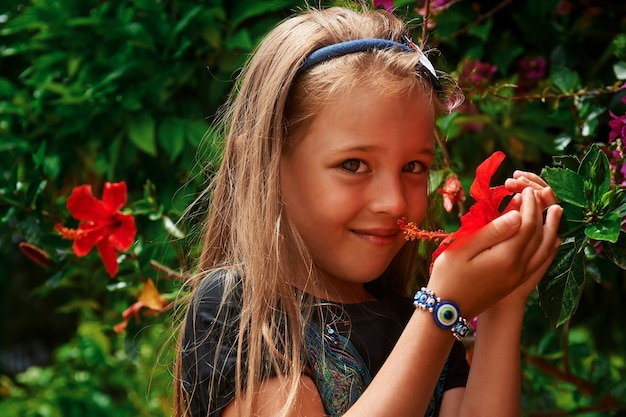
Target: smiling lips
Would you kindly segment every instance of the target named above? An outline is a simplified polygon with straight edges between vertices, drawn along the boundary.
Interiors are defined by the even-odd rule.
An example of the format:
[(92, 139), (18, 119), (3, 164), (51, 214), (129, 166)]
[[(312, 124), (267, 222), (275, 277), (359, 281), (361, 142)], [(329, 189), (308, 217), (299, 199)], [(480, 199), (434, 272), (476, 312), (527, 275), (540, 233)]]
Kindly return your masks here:
[(355, 234), (362, 239), (375, 244), (383, 245), (387, 245), (393, 243), (400, 232), (399, 228), (384, 228), (362, 229), (351, 229), (350, 231)]

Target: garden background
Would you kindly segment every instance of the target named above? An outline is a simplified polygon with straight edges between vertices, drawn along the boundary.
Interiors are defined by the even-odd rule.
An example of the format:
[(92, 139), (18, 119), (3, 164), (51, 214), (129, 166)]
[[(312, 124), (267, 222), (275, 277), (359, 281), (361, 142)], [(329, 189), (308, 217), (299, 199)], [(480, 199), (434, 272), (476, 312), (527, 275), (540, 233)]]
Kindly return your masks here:
[[(219, 158), (219, 143), (207, 130), (247, 55), (269, 28), (305, 4), (301, 1), (139, 0), (2, 0), (0, 10), (0, 416), (167, 416), (172, 404), (172, 365), (177, 305), (196, 246), (197, 228), (180, 216), (207, 181)], [(458, 216), (470, 206), (469, 188), (478, 164), (498, 149), (508, 155), (494, 181), (502, 180), (516, 168), (534, 171), (550, 179), (571, 221), (563, 228), (565, 248), (558, 264), (529, 301), (523, 337), (523, 408), (528, 416), (626, 416), (626, 337), (624, 303), (626, 299), (625, 174), (623, 139), (626, 135), (626, 105), (622, 88), (626, 79), (626, 3), (620, 0), (434, 1), (375, 1), (377, 7), (390, 8), (416, 22), (415, 41), (425, 37), (442, 54), (431, 57), (437, 68), (457, 76), (467, 99), (461, 109), (439, 120), (447, 144), (440, 150), (441, 168), (433, 173), (433, 191), (441, 225), (450, 231), (458, 228)], [(70, 230), (88, 225), (67, 198), (77, 189), (101, 199), (107, 183), (125, 183), (126, 192), (118, 184), (102, 204), (87, 197), (86, 211), (102, 209), (107, 216), (127, 221), (126, 240), (100, 250), (108, 254), (106, 268), (96, 248), (77, 257)], [(463, 185), (466, 201), (448, 187), (457, 180)], [(325, 6), (350, 1), (320, 1)], [(131, 234), (130, 217), (138, 232)], [(191, 212), (202, 213), (201, 203)]]

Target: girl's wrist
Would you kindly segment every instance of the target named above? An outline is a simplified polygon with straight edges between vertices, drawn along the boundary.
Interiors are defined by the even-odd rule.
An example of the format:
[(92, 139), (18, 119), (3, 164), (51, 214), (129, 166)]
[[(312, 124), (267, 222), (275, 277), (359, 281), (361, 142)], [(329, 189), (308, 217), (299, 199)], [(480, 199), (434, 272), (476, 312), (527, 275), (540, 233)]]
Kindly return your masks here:
[(455, 339), (460, 340), (464, 337), (472, 332), (471, 326), (468, 320), (463, 317), (459, 308), (456, 304), (450, 301), (444, 300), (437, 296), (434, 291), (423, 286), (414, 296), (414, 306), (419, 309), (432, 313), (432, 317), (435, 324), (441, 329), (446, 331), (450, 331)]
[(482, 312), (478, 316), (478, 321), (482, 323), (489, 321), (495, 322), (507, 327), (516, 323), (521, 323), (525, 312), (526, 300), (515, 300), (517, 301), (503, 299)]

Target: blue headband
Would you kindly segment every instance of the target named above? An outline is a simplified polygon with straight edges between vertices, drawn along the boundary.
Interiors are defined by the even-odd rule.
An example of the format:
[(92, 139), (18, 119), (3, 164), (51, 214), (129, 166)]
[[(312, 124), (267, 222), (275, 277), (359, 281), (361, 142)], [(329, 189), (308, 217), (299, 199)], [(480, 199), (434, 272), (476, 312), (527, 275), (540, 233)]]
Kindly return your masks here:
[(429, 74), (438, 85), (438, 78), (432, 64), (421, 50), (409, 39), (403, 35), (404, 44), (386, 39), (373, 38), (352, 40), (330, 45), (316, 50), (307, 56), (297, 71), (300, 72), (326, 60), (352, 53), (368, 51), (377, 49), (382, 50), (395, 48), (405, 52), (418, 52), (420, 56), (419, 59), (419, 64), (427, 70)]

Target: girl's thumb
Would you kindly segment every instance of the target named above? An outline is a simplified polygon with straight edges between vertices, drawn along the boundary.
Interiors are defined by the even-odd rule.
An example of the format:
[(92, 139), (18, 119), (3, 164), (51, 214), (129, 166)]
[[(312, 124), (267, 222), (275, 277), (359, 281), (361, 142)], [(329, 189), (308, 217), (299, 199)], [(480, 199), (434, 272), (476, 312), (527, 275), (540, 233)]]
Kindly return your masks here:
[(511, 210), (490, 222), (476, 233), (474, 241), (472, 246), (476, 249), (478, 253), (484, 250), (492, 247), (512, 237), (517, 233), (522, 221), (519, 211), (515, 210)]

